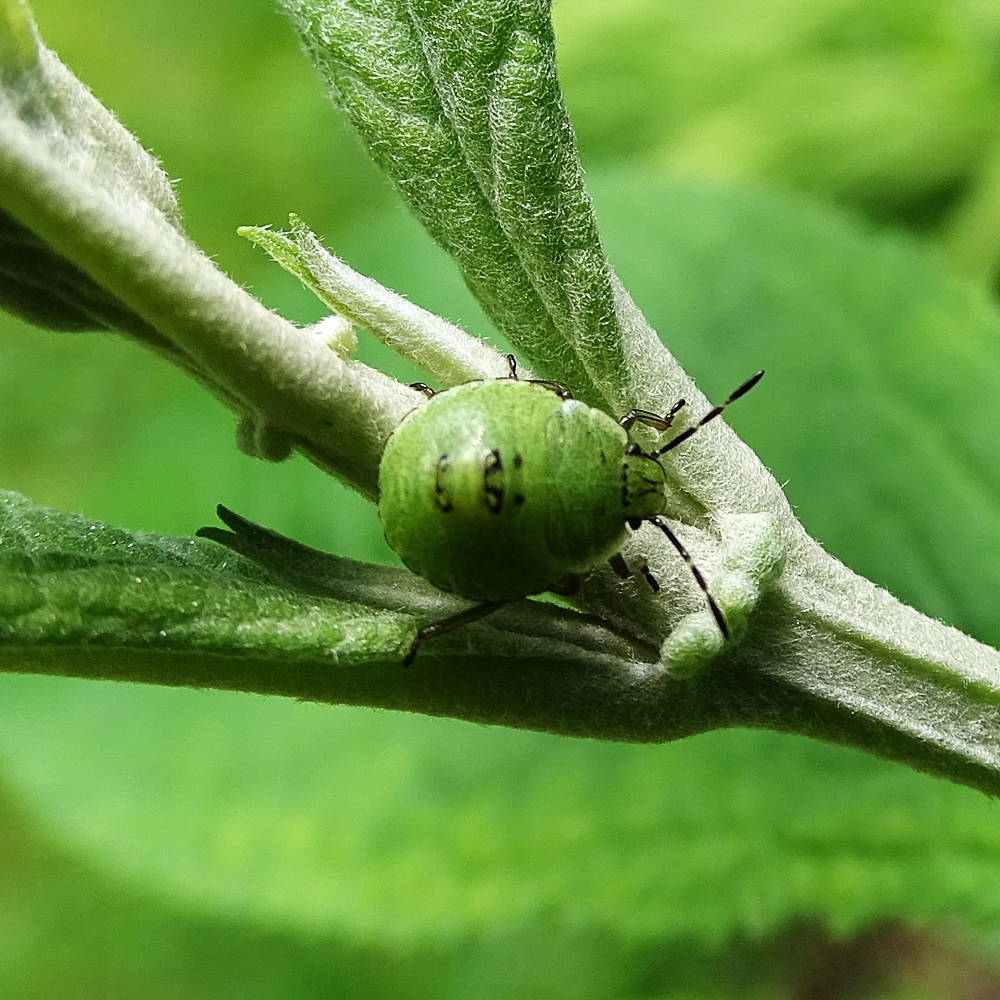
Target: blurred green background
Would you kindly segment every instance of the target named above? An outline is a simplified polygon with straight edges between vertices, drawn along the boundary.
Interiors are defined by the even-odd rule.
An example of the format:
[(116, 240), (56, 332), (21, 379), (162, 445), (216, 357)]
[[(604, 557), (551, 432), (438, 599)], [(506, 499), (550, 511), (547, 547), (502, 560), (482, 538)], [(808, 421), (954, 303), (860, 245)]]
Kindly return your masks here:
[[(1000, 811), (980, 795), (856, 753), (770, 733), (721, 732), (658, 748), (606, 745), (414, 717), (221, 694), (6, 676), (0, 684), (0, 996), (43, 1000), (267, 997), (904, 998), (1000, 997)], [(805, 525), (834, 554), (910, 603), (991, 643), (1000, 644), (1000, 320), (993, 296), (1000, 259), (1000, 13), (992, 0), (558, 0), (555, 11), (564, 88), (611, 260), (655, 327), (708, 394), (719, 399), (758, 366), (769, 376), (730, 420), (780, 478)], [(271, 0), (34, 2), (44, 38), (175, 176), (189, 232), (225, 269), (283, 315), (304, 323), (323, 314), (309, 294), (234, 233), (240, 224), (281, 223), (294, 210), (353, 266), (486, 337), (488, 327), (451, 265), (408, 218), (331, 106)], [(0, 483), (40, 502), (131, 528), (187, 535), (211, 520), (217, 502), (311, 545), (361, 559), (391, 561), (373, 509), (299, 459), (268, 467), (235, 451), (233, 418), (177, 372), (113, 336), (49, 334), (0, 316)], [(417, 376), (363, 337), (358, 356), (408, 379)]]

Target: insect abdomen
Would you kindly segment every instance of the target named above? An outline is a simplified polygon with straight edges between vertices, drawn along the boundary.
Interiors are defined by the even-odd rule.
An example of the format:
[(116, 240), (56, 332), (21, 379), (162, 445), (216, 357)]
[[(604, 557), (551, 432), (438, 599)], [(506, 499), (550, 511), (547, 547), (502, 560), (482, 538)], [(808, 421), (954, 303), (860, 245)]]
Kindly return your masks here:
[(549, 413), (563, 402), (556, 394), (529, 383), (499, 380), (461, 386), (436, 396), (408, 415), (388, 443), (380, 469), (380, 512), (387, 540), (406, 565), (439, 588), (478, 600), (511, 600), (544, 590), (561, 574), (552, 570), (544, 538), (544, 479), (532, 484), (530, 469), (541, 464), (533, 460)]

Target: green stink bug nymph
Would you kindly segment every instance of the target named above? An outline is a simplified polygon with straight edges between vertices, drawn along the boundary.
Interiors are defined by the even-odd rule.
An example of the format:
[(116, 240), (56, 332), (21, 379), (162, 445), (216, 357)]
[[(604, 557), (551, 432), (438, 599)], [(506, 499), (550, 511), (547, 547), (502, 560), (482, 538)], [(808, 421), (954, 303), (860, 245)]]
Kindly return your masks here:
[[(510, 377), (466, 383), (436, 394), (419, 385), (431, 398), (408, 414), (389, 438), (379, 469), (379, 513), (388, 542), (407, 567), (441, 589), (480, 603), (418, 630), (403, 663), (409, 665), (422, 641), (487, 615), (504, 603), (546, 591), (567, 592), (578, 575), (607, 559), (622, 576), (630, 573), (618, 551), (628, 532), (647, 520), (662, 530), (692, 571), (724, 639), (730, 638), (726, 620), (693, 560), (662, 517), (666, 504), (666, 477), (659, 457), (678, 446), (756, 384), (764, 372), (755, 373), (722, 403), (664, 445), (648, 453), (628, 440), (628, 430), (637, 422), (665, 432), (684, 403), (682, 399), (665, 416), (633, 409), (618, 421), (576, 399), (558, 383), (517, 379), (514, 358), (509, 356)], [(644, 565), (639, 569), (655, 590), (659, 586)]]

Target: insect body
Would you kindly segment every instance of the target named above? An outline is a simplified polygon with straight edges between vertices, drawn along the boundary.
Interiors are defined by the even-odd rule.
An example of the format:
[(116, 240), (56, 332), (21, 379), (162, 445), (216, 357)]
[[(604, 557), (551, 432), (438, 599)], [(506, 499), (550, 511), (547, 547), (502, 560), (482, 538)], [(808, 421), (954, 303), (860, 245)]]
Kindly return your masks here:
[[(616, 555), (630, 527), (648, 519), (662, 529), (691, 567), (725, 636), (726, 623), (682, 545), (660, 516), (666, 506), (665, 475), (657, 457), (674, 443), (648, 454), (629, 442), (627, 431), (636, 420), (666, 430), (682, 402), (664, 417), (635, 409), (618, 421), (576, 399), (557, 384), (516, 379), (513, 358), (510, 378), (472, 382), (438, 393), (406, 416), (387, 443), (379, 471), (379, 511), (387, 541), (405, 564), (438, 588), (483, 603), (420, 630), (404, 662), (411, 662), (420, 641), (492, 612), (499, 604), (549, 590), (564, 591), (575, 576)], [(757, 381), (757, 375), (701, 421), (705, 423)], [(612, 564), (622, 571), (625, 562), (620, 557)], [(695, 427), (672, 440), (686, 439)], [(643, 569), (652, 587), (656, 581)]]

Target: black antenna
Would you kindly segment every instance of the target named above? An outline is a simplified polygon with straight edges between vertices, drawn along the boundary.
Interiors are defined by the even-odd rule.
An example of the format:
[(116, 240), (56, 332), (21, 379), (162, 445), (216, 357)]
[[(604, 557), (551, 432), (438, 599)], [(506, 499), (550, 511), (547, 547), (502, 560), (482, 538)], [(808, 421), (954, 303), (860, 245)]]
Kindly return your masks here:
[(679, 539), (663, 519), (657, 516), (645, 519), (660, 528), (675, 548), (687, 565), (705, 597), (714, 618), (725, 640), (730, 641), (731, 633), (720, 608), (712, 595), (702, 574)]
[(650, 456), (655, 458), (675, 448), (695, 434), (698, 430), (717, 417), (731, 404), (745, 394), (757, 384), (764, 374), (763, 370), (757, 372), (740, 385), (724, 402), (714, 407), (696, 424), (686, 429), (665, 445), (651, 452)]

